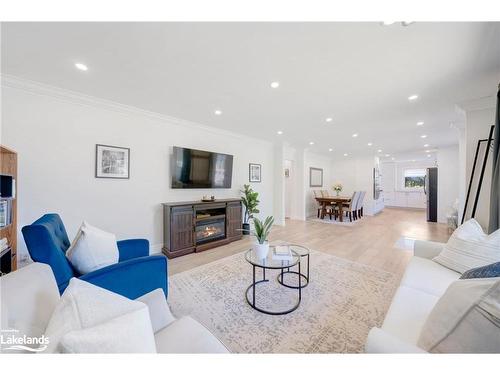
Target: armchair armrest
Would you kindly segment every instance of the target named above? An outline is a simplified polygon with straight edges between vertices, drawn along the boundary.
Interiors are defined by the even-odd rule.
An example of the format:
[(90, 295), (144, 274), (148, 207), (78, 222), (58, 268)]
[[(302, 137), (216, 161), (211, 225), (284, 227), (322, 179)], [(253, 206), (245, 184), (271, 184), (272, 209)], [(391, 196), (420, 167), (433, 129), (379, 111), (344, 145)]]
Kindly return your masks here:
[(431, 259), (437, 256), (442, 251), (445, 244), (437, 242), (429, 241), (424, 241), (416, 240), (414, 244), (414, 255), (422, 258)]
[(427, 352), (412, 344), (404, 341), (390, 334), (379, 328), (375, 327), (370, 330), (365, 346), (365, 353), (427, 353)]
[(149, 255), (149, 241), (145, 239), (127, 239), (123, 240), (117, 241), (117, 245), (119, 250), (119, 262), (125, 261), (130, 259), (147, 256)]
[(162, 255), (156, 255), (132, 259), (117, 263), (89, 273), (80, 277), (80, 279), (101, 287), (131, 299), (135, 299), (156, 289), (161, 288), (167, 297), (167, 259)]

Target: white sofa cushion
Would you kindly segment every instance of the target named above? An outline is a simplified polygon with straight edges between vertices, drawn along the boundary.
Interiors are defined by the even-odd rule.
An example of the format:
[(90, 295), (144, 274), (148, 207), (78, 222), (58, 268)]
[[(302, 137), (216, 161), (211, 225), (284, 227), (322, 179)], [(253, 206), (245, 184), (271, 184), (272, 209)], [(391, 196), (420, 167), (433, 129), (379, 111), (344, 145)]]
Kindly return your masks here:
[(483, 266), (500, 261), (500, 229), (489, 235), (485, 234), (478, 222), (474, 219), (470, 219), (455, 230), (439, 255), (432, 260), (448, 268), (457, 272), (462, 273), (470, 269)]
[(84, 221), (81, 226), (73, 242), (66, 253), (67, 258), (80, 274), (85, 274), (112, 264), (118, 263), (119, 259), (119, 252), (115, 235), (104, 231), (91, 225)]
[(453, 283), (438, 302), (430, 314), (423, 328), (418, 342), (419, 346), (431, 352), (444, 353), (500, 353), (500, 278), (481, 279), (459, 280)]
[[(85, 330), (111, 321), (118, 317), (139, 311), (143, 312), (135, 314), (137, 327), (121, 327), (125, 332), (135, 332), (139, 329), (145, 331), (136, 339), (130, 338), (136, 346), (138, 352), (143, 352), (143, 347), (154, 352), (154, 337), (148, 310), (145, 304), (138, 301), (134, 301), (76, 278), (72, 278), (55, 309), (45, 332), (50, 341), (46, 353), (57, 352), (64, 349), (58, 345), (66, 335), (73, 331)], [(84, 342), (100, 328), (95, 330), (82, 332), (80, 336)], [(77, 346), (70, 350), (68, 345), (75, 342), (74, 335), (70, 335), (64, 350), (68, 351), (77, 350)], [(110, 342), (107, 350), (120, 350), (122, 346), (113, 347)], [(117, 328), (116, 322), (103, 328)], [(92, 352), (91, 348), (86, 345), (86, 352)], [(99, 348), (94, 348), (93, 352), (100, 352)], [(127, 320), (128, 324), (133, 325), (132, 321)], [(103, 338), (112, 336), (105, 334)]]
[(156, 349), (149, 316), (148, 310), (144, 308), (119, 316), (101, 324), (85, 329), (72, 331), (63, 336), (59, 345), (62, 353), (155, 353)]
[(155, 334), (156, 347), (158, 353), (228, 353), (227, 348), (209, 331), (205, 327), (195, 320), (188, 316), (185, 316), (175, 321), (160, 331)]
[(437, 302), (440, 297), (411, 288), (404, 286), (400, 286), (396, 292), (383, 324), (382, 329), (396, 337), (411, 344), (416, 345), (421, 331), (429, 314)]
[(165, 295), (162, 289), (158, 288), (136, 299), (138, 301), (145, 303), (148, 307), (149, 312), (152, 325), (154, 333), (159, 331), (174, 321), (175, 321), (175, 317), (172, 314), (168, 306)]
[(407, 267), (401, 282), (402, 285), (420, 290), (438, 297), (442, 296), (445, 292), (449, 285), (460, 278), (460, 274), (438, 264), (432, 260), (418, 257), (412, 257)]

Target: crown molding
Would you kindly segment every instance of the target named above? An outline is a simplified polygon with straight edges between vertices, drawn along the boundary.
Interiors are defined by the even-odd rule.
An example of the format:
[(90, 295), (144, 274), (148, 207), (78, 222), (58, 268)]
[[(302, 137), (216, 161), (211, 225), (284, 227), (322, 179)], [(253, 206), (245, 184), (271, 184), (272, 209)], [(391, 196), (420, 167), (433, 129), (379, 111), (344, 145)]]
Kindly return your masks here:
[(48, 97), (78, 105), (88, 106), (115, 112), (131, 116), (142, 116), (157, 120), (171, 124), (187, 127), (196, 130), (201, 130), (220, 135), (228, 136), (240, 139), (250, 139), (254, 141), (272, 145), (271, 141), (250, 136), (239, 133), (217, 128), (186, 120), (151, 111), (109, 100), (69, 90), (35, 81), (22, 78), (12, 75), (0, 74), (0, 86), (23, 91), (36, 95)]

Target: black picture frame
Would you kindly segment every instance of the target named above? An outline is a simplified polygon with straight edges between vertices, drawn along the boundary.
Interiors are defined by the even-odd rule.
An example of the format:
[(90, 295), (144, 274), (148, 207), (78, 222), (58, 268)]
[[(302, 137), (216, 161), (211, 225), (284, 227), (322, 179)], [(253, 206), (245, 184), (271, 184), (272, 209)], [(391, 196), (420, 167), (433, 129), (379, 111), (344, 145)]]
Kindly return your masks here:
[(262, 168), (261, 164), (250, 163), (249, 166), (249, 182), (259, 183), (262, 182)]
[[(130, 179), (130, 148), (115, 146), (100, 144), (96, 144), (95, 159), (95, 178), (116, 179)], [(120, 152), (124, 153), (123, 161), (125, 165), (121, 168), (122, 170), (117, 173), (103, 171), (103, 163), (104, 151), (115, 152), (115, 153)], [(110, 166), (110, 168), (116, 168), (116, 166)]]

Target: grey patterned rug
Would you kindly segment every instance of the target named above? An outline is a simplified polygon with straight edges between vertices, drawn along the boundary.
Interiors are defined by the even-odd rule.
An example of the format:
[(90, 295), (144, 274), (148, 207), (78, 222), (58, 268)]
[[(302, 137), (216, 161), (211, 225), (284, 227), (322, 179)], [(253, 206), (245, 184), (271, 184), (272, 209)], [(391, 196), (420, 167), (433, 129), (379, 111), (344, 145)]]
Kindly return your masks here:
[[(371, 327), (381, 325), (397, 285), (397, 280), (393, 274), (316, 251), (311, 251), (310, 284), (302, 290), (302, 300), (298, 309), (286, 315), (274, 316), (261, 313), (251, 308), (246, 301), (245, 292), (252, 280), (252, 266), (244, 260), (244, 253), (239, 253), (170, 277), (168, 301), (174, 316), (191, 315), (215, 334), (233, 353), (355, 353), (362, 352), (367, 335)], [(266, 276), (271, 282), (259, 284), (257, 291), (257, 305), (270, 309), (286, 309), (296, 303), (297, 291), (283, 287), (276, 282), (277, 271), (267, 271)], [(290, 284), (297, 281), (297, 276), (291, 275), (284, 280)], [(257, 274), (258, 281), (262, 276), (260, 270)]]

